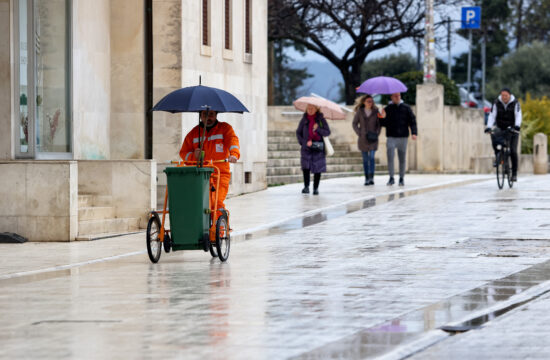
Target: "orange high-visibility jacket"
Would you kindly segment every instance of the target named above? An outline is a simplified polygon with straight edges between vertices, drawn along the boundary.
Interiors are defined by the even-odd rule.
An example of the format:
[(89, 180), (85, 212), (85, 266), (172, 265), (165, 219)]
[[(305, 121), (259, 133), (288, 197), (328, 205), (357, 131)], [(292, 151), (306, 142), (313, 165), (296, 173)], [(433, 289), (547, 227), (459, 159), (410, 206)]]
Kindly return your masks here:
[[(239, 140), (230, 124), (218, 121), (214, 127), (207, 131), (203, 149), (205, 156), (205, 161), (212, 160), (223, 160), (232, 155), (239, 159), (240, 155)], [(199, 126), (197, 125), (186, 136), (180, 151), (180, 157), (185, 161), (198, 161), (194, 156), (194, 150), (199, 148)], [(222, 175), (230, 173), (229, 163), (224, 163), (214, 164), (219, 168)], [(201, 127), (200, 132), (201, 136), (204, 137), (204, 128)]]

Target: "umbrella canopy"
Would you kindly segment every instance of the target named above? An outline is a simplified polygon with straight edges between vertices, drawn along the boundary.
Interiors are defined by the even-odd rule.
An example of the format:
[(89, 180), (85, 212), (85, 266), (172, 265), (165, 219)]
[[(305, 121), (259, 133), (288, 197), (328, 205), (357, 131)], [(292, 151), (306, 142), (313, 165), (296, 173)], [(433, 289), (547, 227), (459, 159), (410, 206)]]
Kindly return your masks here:
[(176, 90), (170, 93), (163, 98), (153, 107), (152, 111), (165, 111), (173, 113), (186, 112), (199, 112), (207, 109), (219, 112), (224, 112), (241, 113), (249, 111), (238, 99), (227, 91), (216, 88), (199, 85), (184, 88)]
[(319, 108), (323, 114), (325, 118), (333, 120), (343, 120), (347, 117), (339, 105), (329, 100), (324, 99), (315, 97), (301, 97), (296, 100), (293, 103), (296, 109), (305, 112), (308, 105), (313, 105)]
[(389, 94), (407, 92), (407, 88), (400, 80), (390, 77), (380, 76), (378, 77), (370, 78), (361, 84), (356, 90), (356, 92), (370, 94)]

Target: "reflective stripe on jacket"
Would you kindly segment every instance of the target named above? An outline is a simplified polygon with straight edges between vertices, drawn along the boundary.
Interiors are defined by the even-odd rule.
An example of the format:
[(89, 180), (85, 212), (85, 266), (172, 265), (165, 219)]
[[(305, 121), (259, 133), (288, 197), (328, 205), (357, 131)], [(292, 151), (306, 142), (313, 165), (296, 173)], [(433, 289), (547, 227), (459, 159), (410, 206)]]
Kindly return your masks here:
[[(239, 140), (230, 124), (218, 121), (210, 130), (207, 130), (206, 137), (204, 135), (204, 128), (200, 128), (200, 136), (205, 139), (203, 150), (205, 154), (205, 160), (223, 160), (232, 155), (239, 159), (240, 155)], [(200, 147), (199, 130), (198, 124), (189, 132), (185, 138), (179, 153), (181, 158), (188, 161), (197, 161), (194, 155), (194, 150)], [(229, 163), (214, 164), (219, 168), (222, 173), (230, 173)]]

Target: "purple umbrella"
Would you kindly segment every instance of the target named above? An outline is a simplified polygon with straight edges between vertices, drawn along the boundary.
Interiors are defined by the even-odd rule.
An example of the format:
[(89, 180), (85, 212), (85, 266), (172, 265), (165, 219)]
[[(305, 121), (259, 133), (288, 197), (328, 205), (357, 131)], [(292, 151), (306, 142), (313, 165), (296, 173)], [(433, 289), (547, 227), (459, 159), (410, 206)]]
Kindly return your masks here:
[(367, 80), (360, 85), (355, 91), (361, 93), (374, 94), (389, 94), (405, 92), (407, 91), (407, 87), (399, 80), (391, 77), (379, 76)]

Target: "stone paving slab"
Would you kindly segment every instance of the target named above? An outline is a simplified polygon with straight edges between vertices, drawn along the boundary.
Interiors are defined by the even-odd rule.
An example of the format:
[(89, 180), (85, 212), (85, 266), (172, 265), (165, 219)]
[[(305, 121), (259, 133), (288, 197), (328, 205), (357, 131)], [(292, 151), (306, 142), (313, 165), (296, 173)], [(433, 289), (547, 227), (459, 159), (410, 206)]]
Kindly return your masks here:
[[(159, 264), (150, 264), (144, 253), (109, 261), (71, 268), (49, 277), (45, 274), (0, 280), (0, 306), (3, 310), (0, 331), (0, 358), (136, 358), (243, 359), (328, 358), (335, 351), (342, 358), (364, 358), (376, 348), (392, 348), (395, 338), (382, 333), (371, 342), (349, 342), (344, 354), (328, 345), (341, 343), (368, 329), (375, 328), (419, 309), (425, 309), (419, 318), (391, 325), (404, 332), (420, 329), (429, 330), (455, 313), (460, 315), (492, 305), (499, 300), (491, 297), (465, 299), (463, 303), (443, 309), (431, 305), (547, 261), (550, 257), (547, 210), (550, 199), (550, 176), (522, 178), (514, 189), (498, 191), (494, 180), (402, 197), (313, 225), (234, 244), (229, 262), (223, 264), (200, 251), (163, 254)], [(528, 279), (500, 282), (503, 288), (522, 292)]]

